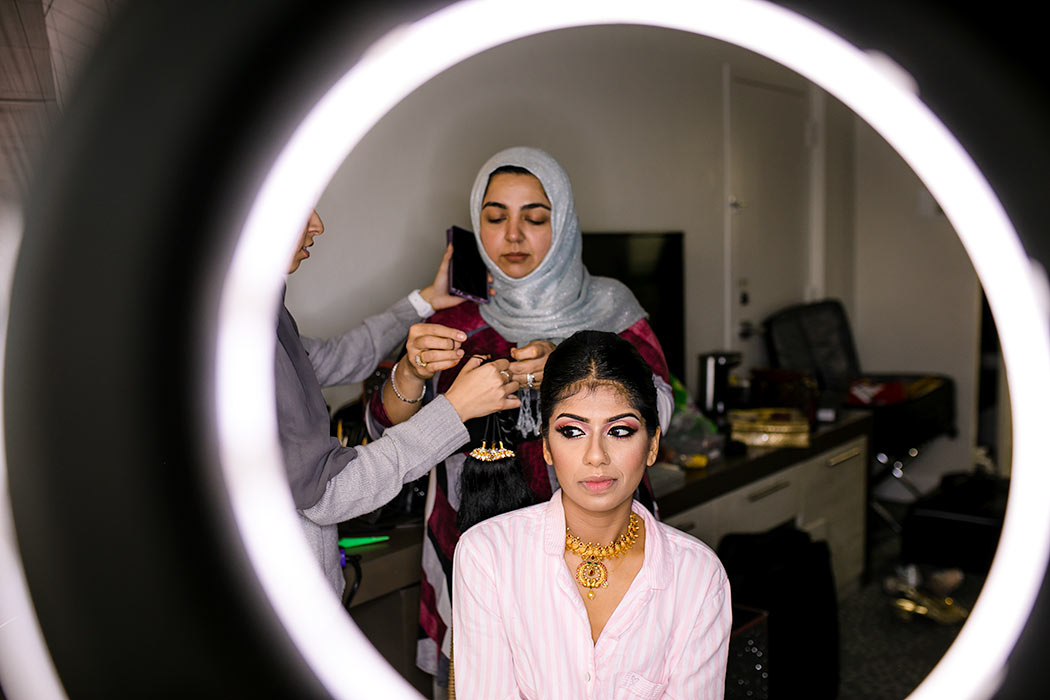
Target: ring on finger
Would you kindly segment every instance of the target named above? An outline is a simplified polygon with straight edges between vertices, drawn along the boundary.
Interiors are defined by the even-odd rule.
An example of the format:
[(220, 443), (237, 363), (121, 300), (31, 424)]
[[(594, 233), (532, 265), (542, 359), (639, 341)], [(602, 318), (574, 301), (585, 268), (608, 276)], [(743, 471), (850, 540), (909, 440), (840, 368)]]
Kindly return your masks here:
[(425, 369), (428, 363), (421, 358), (421, 352), (416, 354), (415, 361), (416, 365), (422, 369)]
[(509, 383), (511, 379), (511, 377), (510, 373), (506, 370), (500, 370), (500, 373), (505, 379), (504, 383)]
[(530, 389), (534, 387), (535, 375), (532, 373), (526, 373), (526, 386)]

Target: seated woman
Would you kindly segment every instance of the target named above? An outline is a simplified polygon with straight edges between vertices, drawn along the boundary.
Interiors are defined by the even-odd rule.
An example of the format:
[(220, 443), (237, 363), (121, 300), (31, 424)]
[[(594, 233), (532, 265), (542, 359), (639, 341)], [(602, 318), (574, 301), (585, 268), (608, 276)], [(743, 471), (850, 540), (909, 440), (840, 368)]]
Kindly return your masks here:
[(547, 502), (487, 519), (462, 535), (455, 553), (453, 596), (453, 661), (456, 696), (460, 699), (601, 697), (664, 698), (723, 698), (731, 619), (729, 584), (721, 564), (709, 547), (687, 534), (659, 522), (632, 497), (647, 466), (655, 462), (659, 440), (655, 392), (648, 365), (631, 344), (611, 333), (583, 331), (566, 340), (550, 355), (540, 399), (544, 458), (554, 468), (561, 488)]
[[(411, 330), (406, 346), (406, 360), (399, 364), (395, 380), (403, 396), (415, 398), (426, 392), (424, 403), (447, 390), (463, 366), (451, 353), (453, 345), (436, 331), (448, 326), (467, 334), (461, 348), (467, 358), (476, 355), (510, 359), (509, 378), (520, 385), (521, 410), (507, 411), (508, 437), (518, 455), (516, 472), (506, 475), (506, 485), (495, 494), (503, 503), (491, 503), (494, 494), (480, 495), (461, 489), (466, 452), (482, 438), (483, 428), (468, 426), (475, 442), (442, 462), (431, 473), (426, 509), (420, 624), (426, 636), (417, 646), (417, 665), (443, 682), (447, 678), (448, 628), (451, 622), (451, 563), (460, 532), (487, 515), (550, 499), (558, 483), (543, 460), (539, 436), (538, 389), (543, 386), (546, 358), (557, 343), (580, 329), (598, 329), (620, 334), (638, 348), (650, 367), (651, 380), (658, 386), (662, 421), (669, 421), (673, 404), (666, 361), (659, 343), (646, 320), (646, 313), (623, 283), (607, 278), (591, 277), (581, 261), (582, 239), (568, 176), (551, 156), (535, 148), (515, 147), (495, 154), (479, 171), (470, 196), (470, 213), (479, 250), (491, 276), (495, 294), (487, 305), (468, 302), (438, 312), (428, 320), (438, 329), (431, 334), (424, 325)], [(373, 432), (409, 418), (421, 407), (400, 400), (389, 388), (373, 397), (368, 410)], [(645, 481), (638, 498), (652, 508), (652, 496)]]

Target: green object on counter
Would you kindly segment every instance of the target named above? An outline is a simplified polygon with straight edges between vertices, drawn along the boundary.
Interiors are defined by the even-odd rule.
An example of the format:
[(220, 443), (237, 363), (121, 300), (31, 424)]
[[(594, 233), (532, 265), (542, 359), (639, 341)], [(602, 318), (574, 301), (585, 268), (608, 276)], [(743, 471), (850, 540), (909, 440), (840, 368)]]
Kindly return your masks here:
[(671, 373), (670, 381), (675, 409), (681, 411), (686, 409), (691, 402), (688, 391), (683, 383), (675, 376)]
[(391, 538), (388, 536), (364, 536), (362, 537), (346, 537), (338, 540), (338, 546), (347, 549), (387, 541)]

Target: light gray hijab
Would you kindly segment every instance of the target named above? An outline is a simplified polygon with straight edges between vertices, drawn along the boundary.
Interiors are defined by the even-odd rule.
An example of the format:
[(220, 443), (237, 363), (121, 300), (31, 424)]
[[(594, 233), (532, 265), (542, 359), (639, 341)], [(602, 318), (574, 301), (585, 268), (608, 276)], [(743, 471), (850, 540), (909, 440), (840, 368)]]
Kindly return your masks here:
[[(480, 169), (471, 192), (470, 213), (478, 248), (492, 277), (496, 293), (489, 304), (481, 305), (481, 314), (484, 320), (503, 337), (519, 346), (541, 338), (557, 343), (580, 330), (600, 330), (620, 333), (648, 315), (628, 288), (616, 279), (591, 276), (581, 261), (582, 239), (568, 176), (554, 158), (539, 149), (527, 147), (513, 147), (495, 154)], [(549, 250), (537, 269), (517, 280), (503, 273), (487, 254), (480, 238), (481, 206), (491, 173), (502, 166), (517, 166), (526, 169), (538, 178), (551, 204), (552, 242)]]

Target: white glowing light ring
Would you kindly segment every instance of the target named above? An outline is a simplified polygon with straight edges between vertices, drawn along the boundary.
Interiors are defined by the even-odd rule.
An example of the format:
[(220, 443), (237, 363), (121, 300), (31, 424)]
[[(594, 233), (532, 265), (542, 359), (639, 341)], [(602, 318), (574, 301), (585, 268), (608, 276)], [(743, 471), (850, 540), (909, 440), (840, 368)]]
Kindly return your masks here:
[[(952, 223), (978, 272), (1000, 333), (1012, 404), (1014, 458), (1008, 508), (998, 551), (979, 600), (953, 646), (912, 697), (919, 698), (988, 696), (1030, 611), (1047, 562), (1050, 515), (1045, 503), (1050, 477), (1040, 453), (1040, 397), (1050, 396), (1050, 335), (1047, 324), (1046, 291), (1032, 269), (1004, 211), (976, 166), (940, 121), (912, 94), (870, 57), (822, 27), (783, 8), (757, 0), (709, 1), (638, 0), (538, 0), (517, 4), (475, 0), (456, 4), (392, 32), (375, 45), (320, 101), (296, 131), (267, 177), (245, 225), (223, 290), (218, 348), (217, 397), (222, 463), (236, 518), (257, 574), (290, 635), (324, 685), (335, 697), (418, 697), (346, 618), (304, 545), (285, 480), (272, 404), (241, 405), (241, 397), (273, 391), (273, 319), (283, 274), (303, 221), (338, 168), (363, 136), (402, 98), (442, 71), (486, 49), (532, 34), (563, 28), (608, 24), (635, 24), (683, 30), (736, 44), (785, 65), (834, 95), (878, 131), (918, 174)], [(259, 426), (269, 426), (260, 440)]]

